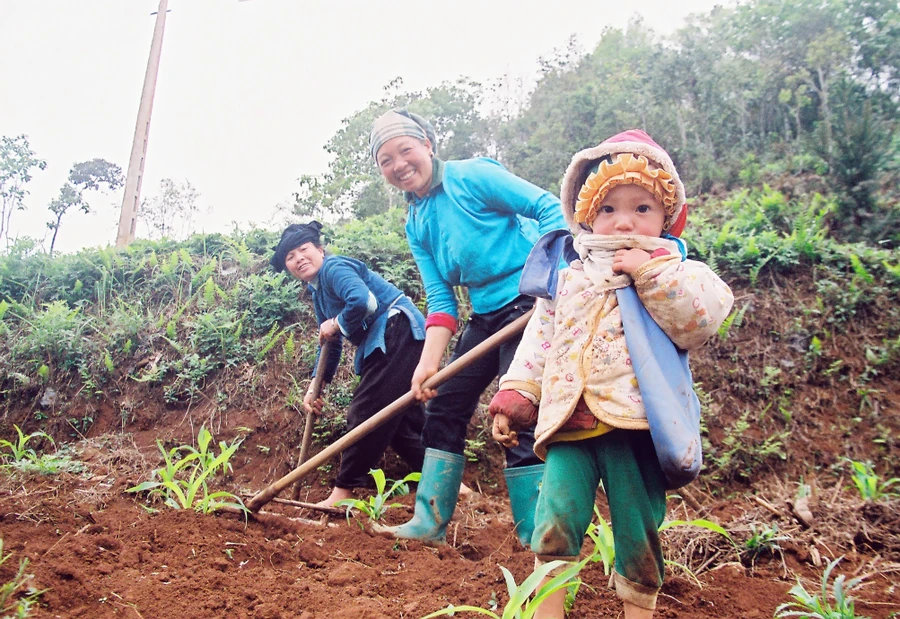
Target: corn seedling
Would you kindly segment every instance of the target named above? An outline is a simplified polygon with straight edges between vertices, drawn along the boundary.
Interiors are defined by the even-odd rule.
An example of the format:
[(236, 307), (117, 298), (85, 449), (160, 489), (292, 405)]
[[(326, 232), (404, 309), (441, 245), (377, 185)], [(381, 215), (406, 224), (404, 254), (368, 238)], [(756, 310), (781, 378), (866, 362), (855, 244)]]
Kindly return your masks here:
[[(221, 469), (223, 474), (230, 469), (230, 460), (243, 440), (235, 440), (230, 444), (220, 441), (220, 453), (216, 454), (207, 448), (213, 437), (204, 426), (198, 434), (198, 449), (188, 446), (175, 447), (167, 451), (158, 439), (157, 444), (163, 456), (164, 466), (153, 471), (152, 476), (157, 479), (144, 482), (126, 490), (130, 492), (150, 492), (152, 496), (162, 496), (166, 505), (176, 509), (191, 509), (206, 514), (211, 513), (224, 507), (230, 507), (245, 510), (243, 503), (238, 497), (225, 491), (209, 492), (207, 479)], [(181, 452), (188, 454), (180, 457)]]
[(388, 509), (402, 506), (398, 503), (387, 503), (392, 497), (405, 495), (409, 493), (408, 482), (419, 482), (422, 474), (417, 472), (409, 474), (401, 480), (394, 481), (386, 492), (386, 479), (382, 469), (374, 469), (369, 472), (376, 484), (376, 494), (365, 500), (361, 499), (345, 499), (335, 502), (334, 507), (346, 507), (346, 514), (349, 522), (351, 510), (356, 509), (367, 515), (370, 520), (377, 521), (381, 519)]
[(593, 563), (602, 561), (604, 568), (604, 574), (609, 575), (614, 564), (615, 555), (614, 540), (612, 529), (606, 522), (595, 504), (594, 511), (597, 518), (597, 523), (592, 522), (589, 526), (586, 533), (594, 543), (594, 550), (588, 558)]
[(821, 578), (821, 588), (818, 595), (808, 592), (799, 580), (796, 585), (789, 590), (789, 594), (793, 597), (795, 601), (784, 603), (777, 607), (774, 615), (775, 619), (794, 617), (805, 619), (868, 619), (856, 616), (854, 608), (854, 599), (847, 594), (860, 583), (863, 578), (854, 578), (847, 581), (843, 574), (836, 577), (831, 585), (831, 596), (834, 601), (833, 606), (829, 599), (829, 583), (831, 574), (836, 565), (844, 557), (839, 557), (828, 564)]
[[(5, 618), (25, 619), (29, 616), (32, 606), (37, 603), (38, 599), (46, 590), (39, 591), (27, 584), (33, 579), (33, 575), (25, 573), (29, 562), (27, 558), (21, 558), (16, 573), (10, 581), (0, 582), (0, 613)], [(4, 554), (3, 549), (3, 539), (0, 537), (0, 567), (11, 558), (12, 553)]]
[(39, 437), (48, 439), (55, 446), (51, 437), (45, 433), (40, 431), (25, 435), (18, 426), (13, 425), (19, 437), (15, 443), (0, 439), (0, 449), (7, 449), (8, 453), (0, 453), (0, 459), (3, 463), (0, 468), (17, 470), (26, 473), (36, 473), (44, 475), (53, 475), (64, 471), (76, 472), (84, 468), (81, 463), (73, 460), (68, 454), (61, 452), (37, 454), (34, 449), (25, 446), (31, 439)]
[(0, 454), (0, 458), (8, 463), (14, 465), (28, 460), (33, 461), (39, 458), (34, 450), (26, 447), (27, 443), (31, 440), (39, 437), (48, 439), (53, 445), (53, 439), (44, 432), (40, 431), (25, 435), (17, 425), (13, 426), (18, 435), (18, 440), (14, 443), (7, 440), (0, 439), (0, 449), (6, 449), (10, 452), (5, 454)]
[(680, 520), (673, 520), (664, 522), (659, 528), (659, 531), (662, 532), (668, 529), (681, 526), (693, 526), (703, 528), (721, 535), (730, 541), (732, 541), (730, 534), (721, 526), (711, 521), (704, 519), (695, 519), (690, 521)]
[[(479, 607), (464, 605), (456, 606), (452, 605), (421, 618), (428, 619), (443, 616), (454, 616), (458, 613), (469, 612), (487, 616), (496, 619), (532, 619), (539, 605), (550, 595), (575, 583), (581, 583), (577, 576), (588, 560), (585, 559), (575, 564), (563, 561), (553, 561), (540, 566), (519, 585), (516, 585), (514, 578), (507, 568), (500, 566), (505, 579), (510, 600), (503, 609), (502, 614), (498, 614), (491, 610)], [(568, 566), (542, 586), (540, 582), (552, 572), (567, 565)]]
[(850, 464), (852, 471), (852, 480), (854, 484), (859, 492), (861, 498), (866, 501), (875, 501), (879, 499), (897, 493), (888, 491), (888, 488), (900, 482), (900, 478), (892, 478), (888, 480), (882, 481), (875, 472), (871, 463), (855, 461), (850, 459), (844, 459)]
[[(198, 447), (195, 449), (190, 446), (183, 446), (182, 449), (190, 454), (195, 454), (203, 470), (209, 469), (212, 475), (216, 474), (217, 469), (221, 468), (222, 474), (226, 474), (232, 470), (230, 461), (230, 457), (223, 459), (220, 456), (233, 447), (224, 441), (218, 442), (220, 453), (218, 456), (209, 447), (213, 439), (211, 432), (203, 426), (198, 433), (197, 440)], [(237, 441), (234, 444), (235, 451), (241, 441)]]
[(751, 565), (755, 564), (756, 559), (765, 554), (772, 554), (781, 553), (781, 548), (778, 542), (787, 541), (789, 537), (778, 534), (778, 528), (776, 524), (770, 526), (764, 526), (757, 530), (756, 524), (751, 524), (751, 536), (745, 541), (741, 550), (741, 555), (747, 557)]

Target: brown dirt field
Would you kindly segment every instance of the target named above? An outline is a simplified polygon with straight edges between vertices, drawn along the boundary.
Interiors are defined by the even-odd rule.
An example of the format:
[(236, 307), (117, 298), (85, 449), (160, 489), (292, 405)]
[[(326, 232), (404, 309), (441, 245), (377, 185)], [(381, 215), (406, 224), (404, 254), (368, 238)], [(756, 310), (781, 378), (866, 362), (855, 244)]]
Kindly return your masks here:
[[(504, 604), (508, 598), (499, 566), (509, 568), (519, 583), (532, 569), (533, 556), (515, 541), (504, 488), (486, 488), (474, 474), (467, 480), (486, 492), (461, 502), (448, 530), (448, 545), (436, 547), (384, 538), (360, 527), (358, 520), (318, 515), (271, 502), (263, 511), (283, 514), (244, 522), (238, 515), (207, 515), (163, 508), (152, 514), (125, 489), (138, 481), (154, 452), (131, 445), (124, 437), (107, 435), (78, 445), (88, 468), (79, 475), (8, 477), (0, 495), (0, 532), (15, 560), (27, 556), (36, 587), (47, 590), (32, 618), (178, 617), (319, 618), (329, 617), (416, 618), (453, 603), (489, 607), (492, 599)], [(810, 589), (817, 589), (820, 570), (813, 565), (815, 552), (824, 560), (846, 554), (838, 573), (867, 575), (864, 586), (856, 593), (858, 615), (885, 619), (900, 610), (897, 532), (900, 519), (896, 504), (864, 506), (840, 488), (822, 487), (812, 509), (821, 525), (804, 531), (784, 506), (782, 485), (775, 477), (753, 486), (755, 494), (716, 500), (701, 487), (690, 486), (691, 496), (703, 505), (700, 513), (678, 499), (672, 500), (669, 519), (707, 517), (727, 527), (736, 537), (753, 523), (779, 523), (779, 532), (791, 537), (780, 555), (762, 557), (749, 567), (717, 536), (701, 529), (674, 529), (666, 537), (668, 555), (696, 571), (698, 582), (674, 568), (669, 570), (656, 616), (674, 618), (771, 617), (799, 576)], [(601, 562), (583, 571), (584, 583), (570, 617), (620, 616), (620, 605), (606, 584)], [(265, 483), (250, 472), (265, 469), (251, 459), (224, 486), (232, 490), (264, 487)], [(402, 522), (411, 515), (411, 497), (402, 497), (403, 506), (388, 513), (388, 522)], [(302, 499), (323, 499), (328, 488), (313, 480)], [(0, 569), (0, 582), (11, 578), (14, 567), (10, 561)]]
[[(0, 584), (11, 579), (21, 558), (28, 558), (33, 587), (45, 590), (31, 618), (302, 618), (418, 618), (451, 604), (504, 605), (508, 598), (500, 567), (505, 566), (520, 583), (531, 571), (534, 559), (514, 538), (503, 479), (500, 449), (489, 440), (467, 467), (465, 481), (480, 493), (460, 503), (448, 530), (448, 544), (436, 547), (390, 539), (372, 533), (359, 519), (325, 516), (271, 502), (264, 510), (278, 515), (248, 520), (229, 514), (208, 515), (170, 509), (124, 491), (145, 479), (161, 462), (156, 438), (169, 447), (190, 443), (203, 423), (212, 429), (216, 441), (245, 437), (228, 477), (215, 483), (215, 488), (250, 496), (294, 468), (304, 419), (284, 404), (285, 388), (277, 367), (256, 382), (256, 391), (271, 394), (253, 406), (242, 406), (243, 378), (217, 388), (230, 396), (226, 406), (211, 397), (193, 408), (166, 408), (135, 387), (122, 387), (116, 402), (82, 403), (95, 418), (85, 438), (70, 445), (84, 471), (50, 476), (0, 472), (0, 536), (12, 558), (0, 566)], [(830, 559), (844, 556), (835, 573), (864, 578), (854, 593), (857, 615), (880, 619), (900, 616), (900, 502), (895, 497), (864, 504), (851, 484), (841, 457), (872, 460), (881, 472), (896, 470), (900, 381), (888, 372), (871, 381), (867, 407), (860, 399), (856, 379), (865, 364), (864, 344), (883, 337), (857, 328), (835, 336), (816, 363), (825, 368), (837, 357), (844, 363), (836, 373), (790, 371), (803, 364), (804, 334), (791, 325), (809, 303), (786, 295), (764, 297), (736, 287), (738, 303), (752, 303), (742, 327), (729, 339), (713, 342), (694, 358), (695, 378), (712, 397), (706, 420), (711, 449), (708, 462), (719, 464), (670, 501), (668, 519), (708, 518), (729, 530), (739, 547), (761, 526), (778, 526), (780, 550), (751, 559), (711, 531), (679, 526), (664, 533), (666, 558), (689, 568), (696, 578), (670, 565), (656, 616), (666, 618), (772, 617), (777, 606), (789, 600), (787, 592), (800, 578), (808, 590), (819, 591), (821, 571)], [(607, 586), (601, 562), (588, 565), (570, 618), (621, 617), (621, 605)], [(735, 452), (725, 467), (723, 457), (740, 415), (775, 401), (790, 407), (790, 419), (774, 411), (747, 429), (748, 452)], [(0, 425), (6, 438), (13, 422), (32, 432), (37, 398), (9, 407)], [(334, 473), (326, 465), (304, 480), (302, 500), (313, 501), (326, 497)], [(790, 508), (800, 482), (811, 487), (812, 528), (802, 525)], [(764, 438), (785, 432), (781, 451), (763, 459)], [(391, 524), (410, 518), (412, 495), (386, 517)], [(470, 429), (470, 439), (484, 440), (485, 417), (479, 412)], [(382, 464), (390, 479), (406, 473), (393, 455)], [(767, 383), (759, 377), (770, 367), (784, 370), (778, 381)]]

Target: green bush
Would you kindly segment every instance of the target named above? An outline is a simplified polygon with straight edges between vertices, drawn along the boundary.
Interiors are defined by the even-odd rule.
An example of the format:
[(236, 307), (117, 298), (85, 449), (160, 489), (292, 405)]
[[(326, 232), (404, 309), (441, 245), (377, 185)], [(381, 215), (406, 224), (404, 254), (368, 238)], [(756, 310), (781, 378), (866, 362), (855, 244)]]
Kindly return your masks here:
[(251, 274), (238, 280), (232, 295), (236, 309), (246, 314), (245, 322), (249, 335), (260, 335), (266, 333), (276, 324), (290, 324), (302, 315), (311, 315), (311, 307), (300, 298), (303, 293), (303, 285), (289, 275), (267, 271), (260, 274)]
[[(12, 342), (12, 357), (22, 365), (28, 372), (37, 371), (44, 365), (54, 370), (70, 371), (88, 363), (88, 356), (93, 347), (87, 336), (87, 329), (92, 320), (78, 308), (70, 308), (65, 301), (54, 301), (43, 305), (42, 310), (18, 316), (23, 327)], [(20, 311), (26, 310), (25, 306), (16, 308)]]
[(414, 300), (420, 299), (424, 293), (417, 267), (412, 257), (405, 235), (405, 224), (406, 210), (399, 208), (393, 208), (384, 213), (361, 220), (353, 220), (336, 230), (333, 237), (328, 244), (336, 253), (357, 258), (399, 288)]

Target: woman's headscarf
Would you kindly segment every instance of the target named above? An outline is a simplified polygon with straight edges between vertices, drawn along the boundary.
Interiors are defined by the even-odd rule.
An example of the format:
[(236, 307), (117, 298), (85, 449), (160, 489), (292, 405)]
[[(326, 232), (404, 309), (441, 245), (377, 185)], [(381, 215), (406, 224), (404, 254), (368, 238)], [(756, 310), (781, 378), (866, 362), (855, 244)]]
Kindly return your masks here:
[(311, 242), (317, 247), (321, 246), (320, 237), (320, 232), (323, 226), (317, 221), (312, 221), (307, 224), (290, 224), (283, 232), (280, 241), (274, 248), (274, 254), (270, 261), (271, 265), (277, 273), (285, 270), (285, 261), (288, 253), (294, 249), (306, 243)]
[(409, 136), (423, 141), (427, 139), (431, 144), (433, 150), (436, 150), (436, 137), (434, 129), (430, 122), (419, 115), (403, 109), (395, 109), (387, 112), (374, 121), (370, 135), (369, 144), (371, 156), (375, 159), (379, 150), (388, 140), (402, 136)]

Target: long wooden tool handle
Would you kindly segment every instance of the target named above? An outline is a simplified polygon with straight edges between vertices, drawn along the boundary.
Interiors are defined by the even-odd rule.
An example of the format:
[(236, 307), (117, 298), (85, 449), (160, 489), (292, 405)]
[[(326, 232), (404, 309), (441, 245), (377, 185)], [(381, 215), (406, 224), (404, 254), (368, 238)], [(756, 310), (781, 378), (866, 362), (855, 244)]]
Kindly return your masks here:
[[(310, 389), (314, 395), (314, 400), (320, 396), (331, 345), (337, 345), (326, 341), (320, 348), (318, 362), (316, 367), (316, 371), (311, 384)], [(314, 423), (316, 415), (314, 412), (308, 412), (306, 416), (305, 426), (301, 444), (298, 464), (302, 464), (307, 460), (312, 437)], [(293, 488), (292, 496), (295, 501), (299, 497), (301, 490), (301, 485), (299, 481)]]
[[(415, 402), (415, 398), (411, 390), (396, 400), (307, 461), (301, 464), (291, 472), (258, 493), (246, 503), (246, 507), (255, 513), (287, 487), (358, 441), (364, 436)], [(468, 366), (489, 351), (522, 332), (534, 310), (531, 310), (476, 346), (471, 350), (439, 371), (423, 384), (423, 388), (436, 388)]]
[[(320, 396), (329, 353), (331, 345), (336, 345), (326, 341), (320, 348), (318, 361), (315, 375), (309, 390), (314, 394), (313, 401)], [(315, 417), (315, 413), (308, 413), (301, 445), (301, 449), (298, 462), (302, 463), (306, 461), (311, 440), (313, 424)]]

